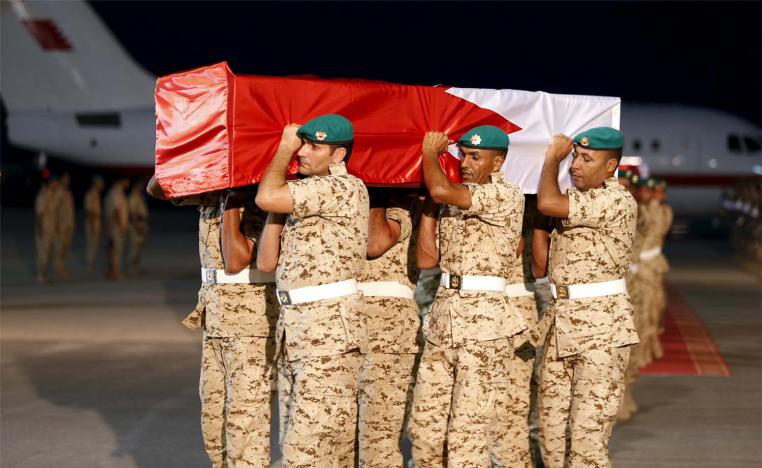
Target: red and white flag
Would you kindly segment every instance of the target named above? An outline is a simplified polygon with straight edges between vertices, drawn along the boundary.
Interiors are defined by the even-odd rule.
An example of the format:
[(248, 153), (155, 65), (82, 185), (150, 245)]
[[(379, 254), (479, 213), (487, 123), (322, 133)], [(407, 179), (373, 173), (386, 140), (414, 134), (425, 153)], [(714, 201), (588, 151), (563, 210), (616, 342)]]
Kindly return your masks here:
[[(347, 170), (371, 185), (418, 185), (421, 180), (421, 142), (427, 130), (445, 131), (454, 141), (475, 125), (496, 125), (510, 134), (511, 144), (504, 172), (527, 193), (535, 193), (546, 145), (555, 133), (574, 134), (586, 128), (605, 125), (619, 127), (619, 98), (564, 96), (521, 91), (399, 85), (385, 82), (360, 80), (273, 77), (234, 75), (224, 63), (158, 78), (155, 92), (156, 110), (156, 176), (167, 196), (176, 197), (252, 184), (258, 181), (278, 146), (283, 127), (290, 123), (303, 123), (319, 115), (333, 113), (344, 115), (353, 123), (355, 142)], [(439, 158), (449, 177), (458, 179), (457, 147)]]

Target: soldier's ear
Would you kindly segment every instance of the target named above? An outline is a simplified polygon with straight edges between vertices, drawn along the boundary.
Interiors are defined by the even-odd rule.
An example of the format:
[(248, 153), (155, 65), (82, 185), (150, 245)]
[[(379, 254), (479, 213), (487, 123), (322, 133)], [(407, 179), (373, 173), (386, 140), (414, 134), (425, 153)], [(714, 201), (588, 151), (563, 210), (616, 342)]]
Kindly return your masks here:
[(336, 148), (331, 156), (331, 159), (333, 163), (338, 163), (342, 161), (343, 161), (347, 154), (347, 149), (344, 147), (339, 146), (341, 147)]

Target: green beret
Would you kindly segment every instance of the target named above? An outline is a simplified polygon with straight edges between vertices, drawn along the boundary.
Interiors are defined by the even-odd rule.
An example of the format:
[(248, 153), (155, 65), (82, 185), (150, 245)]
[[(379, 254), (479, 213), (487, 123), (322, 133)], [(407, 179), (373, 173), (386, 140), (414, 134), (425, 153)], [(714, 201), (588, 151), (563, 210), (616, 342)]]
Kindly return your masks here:
[(579, 134), (573, 139), (573, 143), (584, 148), (596, 150), (613, 150), (622, 148), (624, 145), (624, 136), (622, 132), (610, 127), (597, 127), (585, 131)]
[(656, 184), (655, 180), (652, 178), (648, 178), (640, 177), (636, 182), (637, 187), (640, 187), (645, 186), (649, 188), (653, 188), (657, 185)]
[(345, 144), (353, 142), (353, 127), (351, 122), (343, 116), (336, 114), (327, 114), (315, 118), (309, 121), (299, 128), (297, 135), (301, 138), (319, 144)]
[(660, 178), (654, 178), (655, 184), (657, 186), (661, 186), (666, 187), (667, 185), (666, 181), (664, 179)]
[(458, 141), (458, 145), (470, 148), (498, 150), (507, 151), (510, 142), (509, 137), (504, 131), (497, 127), (489, 125), (486, 125), (473, 128), (463, 135)]
[(625, 179), (629, 180), (632, 178), (633, 172), (633, 171), (628, 169), (626, 170), (619, 170), (618, 173), (618, 178), (621, 179)]

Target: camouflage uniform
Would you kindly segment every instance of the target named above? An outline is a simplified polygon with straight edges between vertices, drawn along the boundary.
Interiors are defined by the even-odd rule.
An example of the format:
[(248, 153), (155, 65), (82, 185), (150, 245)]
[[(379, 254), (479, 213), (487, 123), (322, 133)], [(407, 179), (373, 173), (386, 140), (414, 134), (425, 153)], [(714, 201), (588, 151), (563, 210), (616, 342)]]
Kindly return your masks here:
[[(492, 458), (500, 455), (505, 433), (497, 424), (498, 413), (503, 413), (510, 403), (510, 372), (515, 356), (514, 336), (528, 328), (520, 311), (514, 309), (503, 291), (465, 291), (440, 287), (424, 325), (427, 340), (417, 374), (408, 432), (413, 445), (413, 457), (418, 467), (467, 466), (491, 466)], [(443, 206), (439, 219), (438, 236), (440, 252), (440, 266), (445, 273), (456, 275), (476, 275), (508, 278), (520, 240), (524, 198), (519, 188), (506, 182), (502, 173), (492, 173), (490, 183), (482, 185), (470, 184), (472, 206), (466, 211), (450, 205)]]
[[(398, 297), (367, 296), (363, 298), (362, 311), (367, 321), (368, 347), (360, 377), (359, 390), (359, 415), (358, 420), (359, 466), (384, 468), (392, 466), (402, 466), (403, 460), (400, 446), (408, 401), (412, 395), (413, 371), (416, 355), (420, 349), (420, 316), (415, 300)], [(367, 261), (357, 281), (367, 282), (395, 281), (414, 290), (418, 279), (419, 271), (416, 265), (415, 249), (418, 215), (416, 210), (411, 214), (408, 207), (394, 206), (386, 209), (386, 217), (400, 224), (400, 237), (396, 244), (381, 256)]]
[(644, 208), (646, 224), (644, 237), (642, 242), (640, 264), (638, 276), (641, 281), (643, 296), (643, 311), (644, 315), (643, 328), (641, 332), (641, 340), (646, 364), (660, 358), (663, 353), (659, 339), (660, 301), (659, 292), (662, 287), (662, 276), (669, 269), (663, 254), (650, 258), (642, 258), (647, 251), (660, 248), (663, 242), (663, 226), (664, 221), (660, 203), (654, 198)]
[(106, 217), (107, 245), (107, 254), (108, 274), (113, 278), (118, 278), (121, 274), (121, 264), (125, 239), (127, 232), (129, 219), (127, 201), (124, 188), (121, 184), (115, 182), (109, 190), (105, 198), (104, 209)]
[(531, 467), (529, 419), (531, 400), (531, 383), (534, 366), (535, 350), (531, 344), (530, 331), (536, 327), (538, 320), (537, 306), (535, 302), (532, 269), (532, 228), (525, 222), (524, 237), (526, 241), (521, 255), (515, 257), (507, 278), (507, 284), (524, 285), (524, 295), (508, 294), (510, 304), (515, 310), (520, 312), (530, 329), (518, 336), (516, 342), (518, 346), (510, 373), (509, 392), (510, 398), (506, 406), (500, 408), (497, 427), (504, 431), (501, 438), (501, 444), (495, 457), (500, 466), (513, 467)]
[(55, 195), (53, 192), (54, 188), (49, 185), (43, 185), (38, 192), (35, 201), (35, 216), (36, 222), (35, 229), (35, 233), (37, 260), (37, 281), (42, 284), (47, 278), (53, 247), (53, 243), (55, 235)]
[[(630, 267), (626, 276), (627, 289), (633, 308), (633, 316), (636, 329), (642, 342), (643, 337), (641, 334), (645, 327), (644, 303), (645, 293), (641, 284), (640, 271), (640, 254), (648, 226), (647, 213), (644, 206), (639, 204), (636, 225), (636, 230), (630, 256)], [(629, 420), (638, 409), (632, 393), (632, 387), (638, 376), (639, 369), (647, 364), (644, 354), (644, 347), (640, 344), (636, 344), (631, 347), (631, 354), (625, 374), (625, 390), (618, 417), (619, 422)]]
[[(206, 451), (214, 467), (270, 467), (270, 442), (271, 392), (275, 352), (274, 333), (278, 315), (274, 283), (247, 284), (221, 284), (203, 283), (199, 291), (197, 306), (183, 323), (190, 329), (203, 328), (202, 363), (199, 388), (201, 403), (201, 423)], [(221, 245), (223, 204), (224, 198), (217, 192), (182, 199), (181, 204), (199, 204), (199, 254), (202, 268), (224, 269)], [(241, 208), (241, 230), (246, 237), (255, 240), (264, 226), (266, 216), (252, 201)]]
[(666, 238), (668, 235), (672, 225), (674, 215), (672, 209), (669, 205), (660, 203), (659, 206), (660, 219), (659, 232), (660, 261), (662, 268), (658, 284), (656, 301), (658, 313), (658, 330), (660, 334), (663, 330), (663, 319), (667, 306), (667, 299), (665, 286), (663, 277), (669, 269), (669, 263), (663, 252)]
[[(364, 318), (360, 311), (360, 292), (351, 295), (293, 305), (282, 305), (277, 336), (286, 369), (281, 373), (290, 379), (291, 394), (285, 396), (288, 413), (284, 419), (283, 466), (316, 466), (349, 467), (355, 464), (355, 436), (357, 416), (357, 380), (363, 360), (361, 353), (366, 350), (366, 330)], [(355, 279), (362, 268), (366, 255), (369, 208), (367, 190), (361, 180), (347, 174), (344, 163), (329, 166), (330, 175), (310, 177), (288, 183), (294, 206), (293, 213), (287, 216), (281, 238), (281, 250), (276, 271), (277, 290), (283, 291)]]
[(129, 216), (130, 220), (128, 234), (129, 243), (128, 254), (128, 262), (129, 270), (135, 273), (140, 272), (141, 257), (142, 251), (147, 240), (149, 229), (149, 225), (148, 221), (149, 215), (148, 208), (142, 188), (142, 186), (138, 186), (138, 190), (131, 190), (128, 201)]
[(101, 235), (102, 221), (102, 206), (100, 192), (93, 186), (86, 192), (84, 200), (85, 222), (85, 263), (87, 271), (92, 271), (94, 267)]
[[(541, 372), (539, 407), (542, 456), (546, 467), (610, 466), (608, 455), (608, 441), (622, 398), (624, 387), (624, 376), (631, 345), (639, 342), (632, 315), (632, 306), (626, 293), (580, 299), (557, 298), (550, 313), (554, 315), (553, 326), (547, 337)], [(582, 191), (574, 189), (569, 190), (569, 217), (558, 224), (552, 235), (549, 269), (551, 281), (556, 287), (624, 279), (628, 268), (636, 221), (636, 203), (630, 194), (613, 178), (608, 178), (603, 187)]]
[(56, 233), (54, 243), (54, 254), (53, 258), (55, 271), (60, 275), (68, 275), (68, 271), (66, 265), (68, 259), (75, 230), (75, 214), (74, 201), (72, 193), (68, 187), (64, 185), (60, 185), (55, 193), (56, 215)]

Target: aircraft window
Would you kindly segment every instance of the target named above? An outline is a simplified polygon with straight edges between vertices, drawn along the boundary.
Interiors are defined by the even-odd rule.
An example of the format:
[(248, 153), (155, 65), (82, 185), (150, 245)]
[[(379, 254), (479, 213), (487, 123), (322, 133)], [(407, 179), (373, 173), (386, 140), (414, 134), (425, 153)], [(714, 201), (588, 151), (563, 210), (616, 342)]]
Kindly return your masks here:
[(727, 146), (729, 151), (737, 153), (741, 152), (741, 145), (739, 136), (734, 134), (730, 134), (732, 135), (728, 135), (727, 142)]
[(748, 136), (744, 136), (744, 142), (747, 152), (759, 152), (762, 146), (760, 142), (760, 137), (753, 137), (746, 135)]
[(660, 144), (659, 140), (652, 140), (651, 145), (651, 147), (652, 151), (657, 152), (658, 152), (660, 148)]
[(641, 143), (639, 139), (635, 139), (632, 143), (632, 146), (635, 151), (639, 151), (641, 148)]

